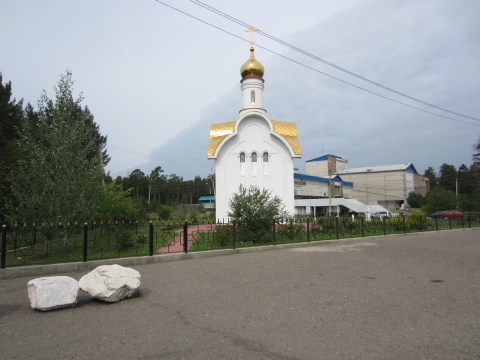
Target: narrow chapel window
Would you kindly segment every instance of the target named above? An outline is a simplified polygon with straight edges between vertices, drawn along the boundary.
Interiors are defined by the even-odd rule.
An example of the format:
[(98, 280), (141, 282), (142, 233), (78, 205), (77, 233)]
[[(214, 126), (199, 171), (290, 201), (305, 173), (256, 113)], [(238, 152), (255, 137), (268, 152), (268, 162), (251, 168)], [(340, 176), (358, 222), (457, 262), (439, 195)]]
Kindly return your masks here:
[(257, 162), (257, 155), (254, 151), (254, 154), (253, 152), (251, 156), (252, 162)]
[(258, 169), (257, 166), (257, 153), (255, 152), (254, 151), (251, 155), (251, 162), (252, 160), (251, 169), (251, 175), (253, 176), (257, 176)]
[(251, 93), (251, 103), (254, 104), (255, 102), (255, 91), (252, 90)]
[(240, 153), (240, 174), (241, 176), (245, 176), (245, 153), (241, 152), (243, 153)]
[(264, 176), (268, 176), (269, 174), (269, 165), (268, 160), (269, 162), (269, 156), (268, 152), (264, 152), (263, 155), (263, 172)]

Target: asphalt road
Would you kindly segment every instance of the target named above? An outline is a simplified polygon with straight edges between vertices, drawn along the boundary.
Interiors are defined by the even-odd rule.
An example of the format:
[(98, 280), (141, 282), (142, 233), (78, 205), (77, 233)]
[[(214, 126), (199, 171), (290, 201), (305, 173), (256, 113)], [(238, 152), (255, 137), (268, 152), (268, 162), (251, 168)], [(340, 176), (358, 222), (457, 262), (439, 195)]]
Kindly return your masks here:
[[(142, 275), (141, 295), (115, 304), (105, 304), (83, 296), (76, 308), (43, 313), (30, 309), (26, 284), (30, 278), (0, 280), (0, 359), (480, 359), (480, 230), (460, 230), (456, 231), (338, 242), (308, 247), (247, 253), (134, 266)], [(79, 279), (84, 273), (65, 274)]]

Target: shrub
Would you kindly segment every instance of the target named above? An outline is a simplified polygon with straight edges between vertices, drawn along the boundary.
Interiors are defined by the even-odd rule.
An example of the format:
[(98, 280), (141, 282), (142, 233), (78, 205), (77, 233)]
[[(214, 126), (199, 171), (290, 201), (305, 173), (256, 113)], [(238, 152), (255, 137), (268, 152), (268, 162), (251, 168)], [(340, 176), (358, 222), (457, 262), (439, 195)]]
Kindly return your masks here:
[(159, 218), (163, 220), (167, 220), (171, 217), (173, 210), (173, 209), (171, 206), (167, 205), (161, 205), (160, 207), (159, 205), (158, 214)]
[(409, 227), (410, 228), (417, 229), (421, 229), (424, 227), (426, 216), (424, 212), (424, 211), (418, 209), (414, 209), (408, 216), (406, 220)]
[(232, 237), (232, 225), (226, 224), (224, 225), (216, 225), (215, 230), (215, 236), (214, 240), (218, 245), (223, 247), (229, 245)]
[(297, 237), (301, 236), (305, 236), (306, 232), (306, 227), (299, 221), (295, 221), (294, 217), (288, 217), (284, 219), (281, 219), (279, 224), (277, 226), (276, 231), (278, 236), (282, 239), (289, 240), (293, 240)]
[(229, 203), (230, 210), (229, 217), (237, 223), (237, 233), (242, 241), (262, 242), (267, 241), (271, 233), (271, 227), (274, 219), (282, 217), (282, 213), (283, 205), (281, 199), (277, 196), (271, 197), (271, 191), (265, 189), (261, 189), (256, 186), (250, 186), (248, 189), (240, 184), (239, 192), (234, 194)]

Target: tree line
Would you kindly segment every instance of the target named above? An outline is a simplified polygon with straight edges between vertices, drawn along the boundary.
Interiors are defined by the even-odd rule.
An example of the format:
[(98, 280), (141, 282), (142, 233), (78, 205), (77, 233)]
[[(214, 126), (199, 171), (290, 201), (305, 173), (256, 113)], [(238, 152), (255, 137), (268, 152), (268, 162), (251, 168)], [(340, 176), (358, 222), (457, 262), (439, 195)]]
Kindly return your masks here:
[(472, 164), (469, 166), (462, 164), (457, 168), (453, 165), (444, 163), (440, 166), (438, 174), (433, 167), (428, 167), (423, 176), (428, 179), (429, 187), (429, 191), (425, 197), (417, 193), (411, 193), (407, 200), (410, 206), (416, 208), (421, 208), (428, 212), (457, 209), (461, 211), (471, 211), (480, 209), (480, 137), (473, 149)]
[(114, 181), (118, 184), (121, 184), (125, 190), (131, 190), (131, 196), (139, 202), (150, 212), (156, 212), (165, 206), (173, 207), (183, 204), (198, 204), (200, 196), (214, 193), (214, 175), (209, 175), (206, 179), (196, 175), (193, 180), (185, 180), (181, 177), (175, 174), (166, 175), (161, 167), (157, 165), (148, 175), (139, 169), (135, 169), (125, 177), (118, 176), (113, 180), (110, 178), (106, 181)]
[[(177, 210), (179, 217), (186, 218), (185, 204), (197, 204), (200, 196), (214, 193), (214, 175), (203, 178), (197, 176), (192, 180), (186, 180), (175, 174), (166, 175), (161, 166), (157, 166), (148, 174), (137, 168), (125, 177), (118, 176), (114, 179), (104, 170), (110, 159), (106, 149), (107, 137), (101, 134), (93, 115), (83, 103), (82, 94), (74, 99), (72, 74), (66, 70), (55, 87), (55, 97), (51, 100), (44, 91), (41, 95), (36, 108), (30, 104), (23, 106), (23, 101), (12, 98), (12, 82), (4, 83), (0, 72), (0, 221), (4, 223), (19, 222), (66, 223), (76, 221), (90, 221), (131, 219), (146, 216), (148, 212), (158, 214), (160, 218), (167, 219)], [(474, 147), (473, 162), (470, 166), (462, 165), (457, 169), (454, 165), (442, 164), (438, 173), (430, 166), (423, 175), (429, 180), (430, 192), (424, 197), (415, 193), (409, 195), (408, 202), (413, 207), (433, 211), (449, 209), (480, 210), (480, 139)]]
[(44, 90), (35, 107), (12, 98), (12, 82), (4, 82), (0, 72), (0, 223), (51, 224), (64, 224), (76, 222), (136, 219), (150, 212), (163, 211), (162, 217), (167, 219), (178, 204), (196, 204), (200, 195), (213, 193), (213, 178), (196, 177), (192, 180), (186, 180), (174, 174), (166, 175), (161, 167), (157, 166), (148, 175), (137, 168), (127, 176), (114, 179), (104, 171), (110, 159), (106, 149), (107, 137), (101, 134), (93, 115), (83, 103), (82, 94), (74, 99), (72, 74), (67, 69), (54, 88), (55, 96), (51, 99)]

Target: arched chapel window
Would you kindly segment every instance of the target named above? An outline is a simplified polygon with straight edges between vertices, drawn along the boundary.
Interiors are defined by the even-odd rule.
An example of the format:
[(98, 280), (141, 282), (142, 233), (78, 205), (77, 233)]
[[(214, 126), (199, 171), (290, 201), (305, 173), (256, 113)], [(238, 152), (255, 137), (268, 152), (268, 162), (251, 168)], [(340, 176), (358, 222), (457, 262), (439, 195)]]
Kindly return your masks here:
[(254, 104), (255, 102), (255, 91), (252, 90), (251, 93), (251, 103)]
[(269, 174), (269, 156), (268, 152), (264, 152), (263, 155), (263, 172), (264, 176), (268, 176)]
[(240, 174), (241, 176), (245, 176), (245, 153), (241, 152), (243, 153), (240, 153)]
[(258, 169), (257, 166), (257, 154), (256, 152), (252, 152), (251, 157), (251, 175), (255, 177), (256, 176), (257, 176)]

